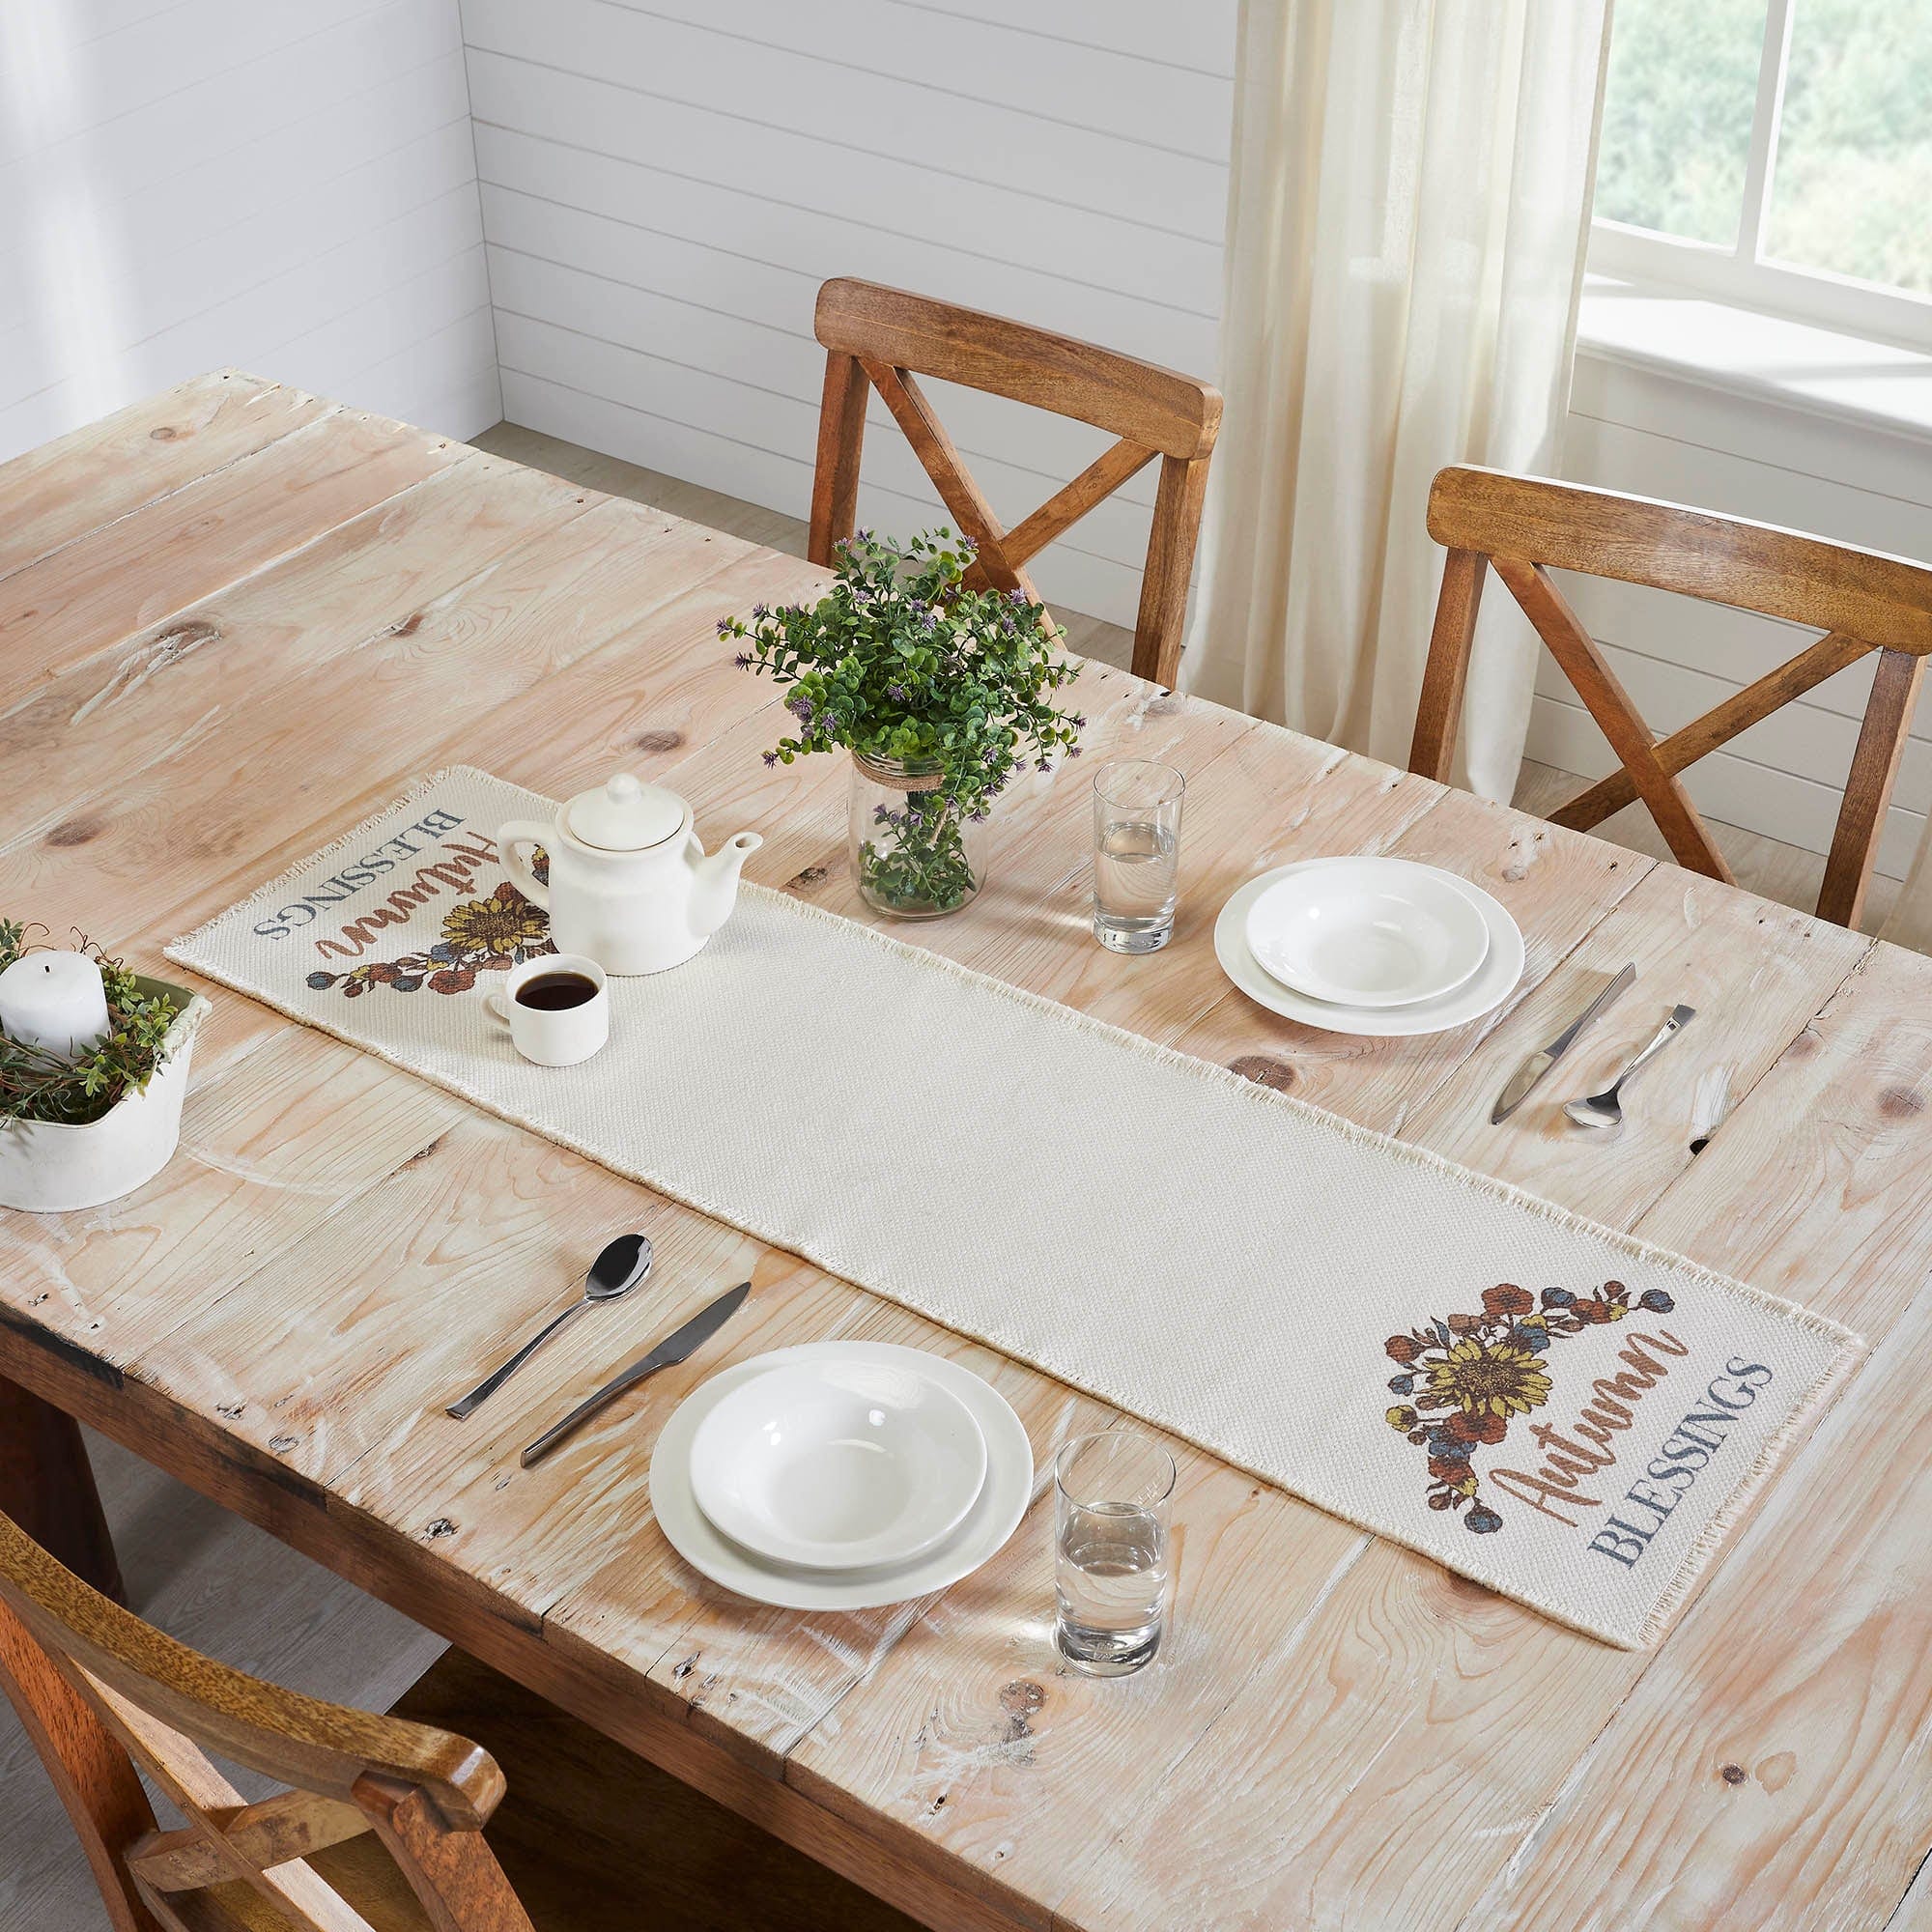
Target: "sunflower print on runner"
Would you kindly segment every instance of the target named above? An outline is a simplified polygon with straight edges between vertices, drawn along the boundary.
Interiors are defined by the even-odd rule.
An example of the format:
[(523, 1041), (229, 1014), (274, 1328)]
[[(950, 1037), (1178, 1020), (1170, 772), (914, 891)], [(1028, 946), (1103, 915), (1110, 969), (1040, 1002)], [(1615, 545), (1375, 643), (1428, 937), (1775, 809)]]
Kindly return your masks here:
[(1501, 1527), (1502, 1516), (1484, 1499), (1473, 1464), (1475, 1450), (1502, 1443), (1514, 1419), (1547, 1405), (1554, 1382), (1544, 1360), (1553, 1342), (1598, 1325), (1621, 1321), (1637, 1306), (1650, 1313), (1668, 1313), (1676, 1304), (1664, 1290), (1648, 1290), (1634, 1301), (1626, 1285), (1612, 1280), (1585, 1296), (1561, 1288), (1546, 1288), (1539, 1299), (1515, 1284), (1499, 1284), (1484, 1292), (1481, 1314), (1454, 1314), (1386, 1341), (1385, 1353), (1404, 1371), (1388, 1381), (1389, 1392), (1409, 1399), (1386, 1409), (1385, 1421), (1410, 1443), (1427, 1451), (1429, 1508), (1464, 1512), (1463, 1527), (1480, 1535)]
[(505, 971), (528, 959), (555, 952), (546, 911), (507, 881), (498, 882), (487, 898), (460, 901), (443, 915), (440, 939), (424, 952), (402, 955), (394, 960), (367, 962), (343, 973), (312, 972), (305, 982), (314, 990), (334, 987), (352, 999), (380, 984), (405, 994), (425, 988), (440, 994), (458, 994), (472, 987), (480, 971)]

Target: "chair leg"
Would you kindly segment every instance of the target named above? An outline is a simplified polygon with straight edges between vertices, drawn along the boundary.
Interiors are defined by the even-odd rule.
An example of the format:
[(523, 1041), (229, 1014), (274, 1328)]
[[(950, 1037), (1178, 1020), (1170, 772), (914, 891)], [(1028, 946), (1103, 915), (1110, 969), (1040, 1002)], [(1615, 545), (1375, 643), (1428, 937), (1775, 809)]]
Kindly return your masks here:
[(69, 1414), (10, 1380), (0, 1377), (0, 1510), (59, 1561), (103, 1594), (125, 1604), (125, 1587), (78, 1423)]
[(1186, 606), (1209, 466), (1208, 457), (1185, 460), (1164, 455), (1153, 513), (1151, 535), (1145, 569), (1131, 668), (1133, 674), (1172, 690), (1178, 673)]
[(1487, 572), (1487, 558), (1478, 552), (1451, 548), (1447, 555), (1420, 694), (1408, 769), (1412, 773), (1449, 783), (1478, 612)]
[(1882, 650), (1836, 825), (1816, 912), (1821, 919), (1856, 929), (1861, 917), (1880, 840), (1926, 663), (1924, 657), (1888, 648)]
[(834, 563), (835, 545), (854, 533), (868, 382), (857, 357), (832, 350), (828, 353), (822, 398), (808, 542), (808, 560), (829, 567)]

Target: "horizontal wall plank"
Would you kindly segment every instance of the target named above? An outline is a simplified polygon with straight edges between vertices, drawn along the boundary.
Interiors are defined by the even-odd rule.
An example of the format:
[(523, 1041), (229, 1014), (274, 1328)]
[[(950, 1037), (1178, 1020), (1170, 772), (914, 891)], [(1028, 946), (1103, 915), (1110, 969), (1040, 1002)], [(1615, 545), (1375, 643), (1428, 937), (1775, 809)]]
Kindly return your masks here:
[(1209, 315), (1218, 311), (1220, 240), (1186, 237), (999, 185), (969, 186), (957, 178), (912, 160), (885, 168), (877, 158), (827, 139), (730, 119), (701, 104), (644, 99), (631, 89), (472, 48), (468, 65), (473, 111), (479, 121), (769, 196), (781, 205), (859, 213), (888, 234), (943, 240), (978, 256), (999, 257), (1153, 300), (1183, 301)]
[[(1168, 0), (1057, 0), (1049, 12), (1032, 0), (896, 0), (906, 14), (962, 14), (971, 19), (997, 22), (1090, 49), (1126, 53), (1160, 66), (1232, 78), (1238, 0), (1190, 0), (1184, 14)], [(1186, 32), (1176, 31), (1184, 16)]]
[[(733, 314), (731, 267), (717, 257), (740, 257), (750, 268), (788, 271), (812, 293), (832, 273), (897, 283), (938, 298), (1014, 316), (1183, 370), (1207, 373), (1214, 364), (1218, 281), (1144, 296), (1082, 281), (1066, 264), (1045, 269), (968, 247), (956, 232), (899, 234), (880, 226), (869, 204), (846, 212), (772, 199), (773, 182), (760, 189), (732, 185), (479, 121), (474, 130), (486, 209), (505, 213), (517, 198), (567, 216), (602, 217), (638, 228), (649, 237), (694, 244), (700, 253), (676, 258), (690, 275), (693, 298), (711, 300), (714, 288)], [(491, 238), (519, 245), (492, 217)]]
[[(1777, 407), (1760, 396), (1743, 396), (1696, 380), (1631, 366), (1591, 354), (1587, 344), (1578, 349), (1571, 401), (1573, 413), (1658, 434), (1672, 440), (1719, 450), (1804, 476), (1824, 478), (1918, 503), (1928, 501), (1928, 451), (1923, 435), (1889, 432), (1871, 423), (1854, 423), (1803, 407)], [(1903, 351), (1895, 369), (1908, 365)]]
[[(818, 280), (491, 186), (483, 191), (492, 250), (492, 279), (498, 304), (769, 388), (817, 409), (825, 358), (811, 331)], [(1037, 472), (1045, 492), (1084, 468), (1111, 439), (1080, 423), (968, 389), (935, 385), (949, 428), (967, 457), (996, 458)], [(1151, 506), (1155, 487), (1146, 473), (1128, 481), (1118, 495)], [(875, 396), (869, 417), (880, 429), (892, 429), (891, 413)]]
[[(1211, 379), (1216, 356), (1236, 13), (1231, 0), (1178, 11), (1141, 1), (1034, 10), (838, 0), (802, 12), (780, 0), (563, 0), (538, 11), (504, 0), (462, 0), (483, 216), (506, 401), (512, 419), (798, 517), (808, 508), (823, 362), (810, 327), (817, 287), (831, 275), (854, 274), (993, 311)], [(1013, 525), (1099, 455), (1108, 439), (1090, 427), (972, 391), (933, 384), (934, 404), (1002, 519)], [(1050, 603), (1131, 626), (1136, 617), (1155, 478), (1144, 472), (1036, 559), (1034, 577)], [(952, 521), (875, 398), (862, 471), (861, 519), (895, 531)]]
[(105, 124), (213, 78), (224, 78), (258, 57), (316, 37), (358, 11), (354, 0), (317, 0), (300, 8), (263, 7), (254, 0), (190, 0), (190, 5), (127, 22), (120, 29), (88, 38), (55, 8), (38, 9), (32, 30), (9, 42), (10, 66), (20, 84), (11, 92), (20, 108), (0, 124), (0, 160), (12, 160)]
[[(248, 360), (260, 343), (249, 334), (264, 310), (299, 317), (281, 286), (312, 280), (315, 267), (339, 248), (357, 251), (368, 239), (427, 210), (436, 235), (450, 240), (444, 255), (481, 236), (467, 119), (457, 117), (339, 177), (316, 180), (281, 205), (125, 274), (104, 247), (98, 269), (38, 278), (29, 299), (43, 320), (38, 354), (26, 366), (7, 372), (8, 403), (56, 377), (71, 356), (74, 334), (86, 330), (95, 305), (114, 316), (131, 353), (149, 353), (210, 316), (235, 334), (233, 352), (214, 360)], [(331, 286), (336, 300), (370, 291), (368, 281)], [(399, 263), (406, 275), (422, 266), (418, 251)]]
[[(909, 10), (897, 0), (816, 0), (805, 10), (786, 0), (616, 0), (616, 5), (810, 58), (867, 68), (875, 66), (880, 48), (903, 48), (907, 57), (888, 64), (898, 76), (925, 87), (991, 100), (1040, 120), (1115, 136), (1125, 135), (1182, 156), (1226, 165), (1232, 122), (1232, 74), (1204, 72), (1118, 49), (1108, 40), (1083, 44), (1054, 38), (1065, 10), (1032, 9), (1024, 21), (997, 22), (978, 8)], [(1168, 12), (1163, 39), (1168, 53), (1175, 48), (1178, 14)], [(1188, 40), (1199, 38), (1203, 22), (1187, 24)]]
[[(318, 0), (299, 8), (267, 8), (242, 0), (80, 0), (29, 8), (32, 30), (6, 43), (8, 91), (17, 107), (0, 126), (0, 459), (209, 369), (237, 365), (468, 438), (500, 416), (493, 335), (475, 321), (489, 299), (457, 0)], [(353, 393), (358, 376), (380, 372), (381, 395)]]
[[(367, 164), (394, 155), (426, 130), (467, 121), (468, 96), (461, 45), (450, 44), (424, 59), (352, 76), (350, 93), (326, 99), (315, 111), (223, 148), (188, 169), (166, 162), (149, 171), (135, 153), (112, 166), (101, 155), (37, 157), (10, 171), (21, 178), (0, 188), (0, 325), (25, 317), (45, 239), (37, 196), (47, 196), (64, 209), (82, 192), (102, 243), (100, 300), (117, 303), (132, 323), (143, 309), (165, 308), (169, 291), (206, 271), (205, 261), (183, 262), (186, 251), (229, 240), (236, 268), (246, 270), (247, 221), (307, 219), (304, 205)], [(294, 77), (281, 74), (273, 89), (286, 104)]]
[(551, 0), (539, 10), (515, 0), (466, 0), (462, 18), (471, 47), (579, 75), (617, 80), (631, 93), (639, 116), (653, 115), (656, 102), (708, 102), (721, 140), (781, 129), (841, 146), (870, 164), (916, 162), (955, 183), (1047, 197), (1072, 209), (1214, 243), (1222, 235), (1225, 212), (1225, 164), (1149, 147), (1132, 137), (1041, 119), (1002, 102), (924, 85), (917, 57), (869, 62), (862, 45), (822, 58), (599, 0)]

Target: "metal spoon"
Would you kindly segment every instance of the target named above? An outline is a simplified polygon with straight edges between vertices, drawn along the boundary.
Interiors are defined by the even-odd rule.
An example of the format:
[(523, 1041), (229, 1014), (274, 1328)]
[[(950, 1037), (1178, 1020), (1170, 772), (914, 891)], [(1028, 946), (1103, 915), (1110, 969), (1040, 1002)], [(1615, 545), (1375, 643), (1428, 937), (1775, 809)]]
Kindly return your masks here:
[(1603, 1093), (1565, 1103), (1565, 1113), (1576, 1124), (1595, 1128), (1615, 1128), (1621, 1125), (1623, 1116), (1619, 1097), (1622, 1087), (1695, 1015), (1695, 1009), (1678, 1004), (1654, 1037), (1626, 1064), (1610, 1086)]
[(645, 1279), (652, 1268), (653, 1253), (651, 1241), (643, 1234), (632, 1234), (611, 1241), (598, 1255), (587, 1273), (582, 1297), (564, 1310), (496, 1371), (462, 1399), (447, 1406), (446, 1413), (456, 1419), (465, 1419), (514, 1374), (538, 1349), (588, 1304), (620, 1298)]

